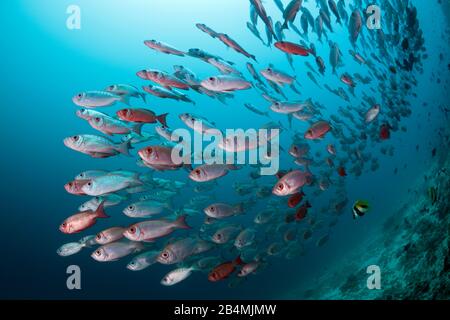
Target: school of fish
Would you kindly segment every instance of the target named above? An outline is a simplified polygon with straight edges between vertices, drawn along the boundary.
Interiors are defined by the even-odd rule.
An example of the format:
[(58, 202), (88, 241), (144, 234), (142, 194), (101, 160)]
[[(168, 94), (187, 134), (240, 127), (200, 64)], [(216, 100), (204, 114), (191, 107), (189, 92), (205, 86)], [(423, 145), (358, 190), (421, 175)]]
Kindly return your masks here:
[[(310, 247), (323, 247), (332, 236), (330, 232), (342, 216), (349, 219), (362, 217), (370, 208), (366, 201), (347, 198), (345, 184), (349, 176), (356, 178), (369, 171), (375, 171), (381, 166), (371, 150), (378, 146), (383, 155), (393, 155), (394, 147), (388, 143), (392, 136), (407, 129), (400, 121), (412, 114), (408, 96), (414, 96), (415, 72), (421, 72), (424, 41), (418, 22), (416, 9), (406, 0), (379, 0), (384, 28), (372, 31), (366, 27), (368, 0), (274, 0), (279, 12), (267, 12), (262, 0), (250, 0), (249, 22), (241, 21), (263, 46), (271, 47), (286, 57), (292, 70), (281, 70), (273, 64), (261, 65), (259, 57), (248, 51), (235, 35), (224, 33), (200, 22), (195, 25), (203, 33), (233, 50), (230, 54), (243, 55), (248, 61), (242, 66), (199, 48), (181, 49), (159, 40), (149, 39), (143, 41), (143, 50), (154, 50), (156, 54), (183, 57), (187, 65), (191, 59), (198, 59), (211, 66), (211, 74), (201, 79), (185, 65), (173, 65), (173, 70), (159, 70), (155, 59), (149, 69), (136, 70), (136, 79), (141, 85), (117, 84), (75, 94), (71, 100), (79, 108), (75, 114), (93, 128), (92, 133), (73, 135), (64, 139), (64, 146), (94, 158), (136, 157), (136, 171), (91, 169), (80, 173), (64, 186), (67, 192), (83, 199), (76, 212), (62, 220), (58, 230), (66, 234), (82, 234), (94, 225), (102, 225), (102, 231), (95, 235), (83, 235), (82, 239), (64, 244), (56, 252), (64, 257), (89, 249), (92, 259), (101, 263), (128, 259), (127, 270), (141, 271), (157, 263), (167, 265), (169, 270), (160, 283), (165, 286), (175, 285), (197, 272), (212, 282), (228, 279), (230, 287), (236, 286), (250, 276), (257, 275), (276, 258), (290, 259), (306, 255)], [(171, 118), (179, 118), (189, 130), (197, 130), (196, 121), (203, 121), (202, 132), (214, 133), (223, 130), (218, 124), (221, 119), (207, 119), (195, 113), (195, 95), (201, 94), (224, 104), (233, 104), (235, 94), (243, 98), (248, 90), (256, 90), (262, 98), (261, 107), (248, 103), (233, 108), (244, 108), (267, 120), (266, 128), (279, 128), (283, 137), (290, 137), (291, 143), (280, 150), (279, 156), (290, 161), (290, 166), (281, 168), (275, 176), (260, 176), (258, 165), (203, 164), (195, 166), (174, 162), (170, 154), (178, 139), (172, 132)], [(170, 99), (180, 107), (158, 115), (147, 106), (148, 98)], [(118, 206), (130, 222), (126, 225), (111, 225), (110, 208)], [(337, 112), (330, 113), (319, 98), (325, 90), (333, 95)], [(220, 178), (248, 170), (247, 179), (220, 186)], [(183, 182), (154, 175), (180, 169), (187, 179)], [(232, 202), (219, 196), (224, 189), (234, 191), (241, 200)], [(304, 82), (311, 82), (316, 88), (313, 93), (302, 90)], [(195, 193), (186, 203), (178, 202), (181, 194)], [(332, 200), (318, 201), (329, 190)], [(228, 152), (228, 140), (219, 145)], [(346, 34), (347, 44), (342, 42), (342, 34)]]

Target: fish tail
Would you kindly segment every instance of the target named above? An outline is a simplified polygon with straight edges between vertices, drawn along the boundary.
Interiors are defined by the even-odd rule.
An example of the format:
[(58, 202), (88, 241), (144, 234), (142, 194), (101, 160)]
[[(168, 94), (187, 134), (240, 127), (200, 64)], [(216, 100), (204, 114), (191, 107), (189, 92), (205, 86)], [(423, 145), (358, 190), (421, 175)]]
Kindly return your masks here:
[(157, 121), (159, 121), (164, 127), (168, 128), (167, 121), (166, 123), (166, 118), (168, 114), (169, 113), (166, 113), (162, 114), (156, 117)]
[(129, 148), (130, 150), (131, 148), (130, 140), (127, 140), (117, 146), (116, 149), (118, 152), (123, 154), (127, 156), (131, 156), (129, 152)]
[(191, 229), (191, 228), (186, 222), (186, 215), (182, 215), (178, 217), (175, 222), (176, 226), (181, 229)]
[(281, 30), (288, 29), (289, 29), (288, 21), (286, 20), (283, 24), (281, 28)]
[(109, 218), (108, 214), (107, 216), (104, 210), (104, 206), (105, 200), (103, 200), (97, 208), (95, 212), (96, 217), (99, 218)]

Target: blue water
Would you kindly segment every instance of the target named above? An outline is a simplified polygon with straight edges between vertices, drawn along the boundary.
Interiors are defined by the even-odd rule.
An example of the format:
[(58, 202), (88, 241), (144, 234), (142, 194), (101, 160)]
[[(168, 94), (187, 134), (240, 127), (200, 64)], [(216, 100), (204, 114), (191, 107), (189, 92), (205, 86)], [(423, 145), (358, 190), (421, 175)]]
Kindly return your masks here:
[[(157, 39), (183, 50), (198, 47), (234, 62), (247, 78), (251, 79), (245, 68), (247, 59), (197, 29), (194, 23), (204, 23), (219, 32), (227, 33), (259, 60), (254, 65), (259, 70), (271, 63), (288, 73), (293, 73), (283, 53), (274, 48), (264, 47), (245, 27), (249, 14), (249, 2), (244, 0), (215, 1), (205, 0), (166, 0), (113, 2), (105, 0), (51, 1), (22, 1), (0, 3), (2, 35), (0, 63), (3, 77), (1, 86), (2, 118), (2, 233), (0, 278), (1, 298), (86, 298), (159, 299), (186, 298), (277, 298), (326, 272), (345, 254), (370, 237), (401, 202), (410, 187), (431, 164), (431, 148), (446, 148), (438, 145), (438, 129), (449, 124), (437, 106), (448, 101), (443, 83), (430, 82), (431, 73), (440, 74), (443, 80), (448, 79), (448, 36), (442, 36), (448, 23), (439, 4), (412, 1), (419, 6), (418, 15), (429, 57), (424, 63), (424, 74), (414, 73), (417, 78), (416, 98), (410, 96), (412, 116), (400, 122), (409, 130), (395, 132), (386, 144), (394, 146), (394, 157), (381, 155), (379, 143), (370, 143), (364, 150), (379, 160), (380, 168), (375, 172), (365, 172), (358, 178), (350, 175), (344, 179), (349, 202), (362, 198), (369, 200), (373, 206), (371, 214), (354, 224), (349, 205), (330, 234), (330, 241), (321, 249), (309, 244), (307, 255), (290, 260), (281, 257), (270, 259), (270, 266), (259, 274), (251, 276), (237, 288), (228, 288), (228, 282), (210, 283), (204, 273), (195, 273), (185, 281), (173, 287), (160, 286), (159, 281), (172, 268), (158, 264), (138, 273), (126, 270), (127, 258), (113, 263), (99, 263), (90, 258), (91, 248), (76, 255), (64, 258), (57, 256), (56, 249), (64, 243), (78, 240), (82, 235), (93, 234), (110, 226), (131, 223), (122, 213), (123, 204), (108, 210), (111, 219), (101, 221), (81, 235), (64, 235), (58, 229), (60, 222), (75, 212), (85, 199), (68, 194), (62, 186), (80, 172), (90, 169), (105, 169), (144, 170), (135, 166), (135, 158), (119, 156), (107, 159), (94, 159), (65, 147), (61, 141), (67, 136), (83, 133), (96, 133), (87, 123), (75, 116), (76, 107), (70, 98), (79, 91), (98, 90), (115, 83), (146, 84), (134, 74), (140, 69), (151, 68), (172, 72), (172, 65), (181, 64), (192, 70), (202, 79), (219, 73), (211, 66), (195, 58), (171, 56), (152, 51), (143, 45), (144, 39)], [(168, 122), (172, 128), (183, 127), (178, 115), (184, 112), (199, 114), (215, 122), (221, 128), (257, 128), (267, 122), (267, 118), (257, 116), (243, 107), (247, 101), (262, 109), (267, 109), (269, 105), (256, 90), (240, 91), (226, 105), (191, 90), (187, 93), (197, 106), (148, 96), (147, 106), (158, 114), (168, 112)], [(312, 99), (326, 106), (324, 118), (336, 113), (338, 107), (348, 105), (327, 91), (318, 89), (306, 76), (305, 58), (314, 66), (313, 58), (294, 57), (297, 78), (301, 85), (301, 97), (286, 88), (291, 99)], [(220, 180), (215, 192), (216, 199), (233, 203), (241, 200), (231, 187), (232, 182), (248, 182), (249, 168), (229, 174)], [(336, 25), (330, 39), (340, 44), (345, 64), (339, 72), (363, 72), (363, 67), (356, 65), (347, 53), (349, 47), (347, 30)], [(324, 58), (327, 68), (325, 79), (316, 78), (334, 88), (342, 86), (338, 78), (331, 74), (328, 45), (315, 42), (318, 54)], [(82, 290), (66, 289), (66, 267), (73, 264), (79, 265), (82, 271)], [(66, 9), (71, 3), (81, 7), (81, 30), (66, 29)], [(294, 120), (292, 130), (282, 133), (281, 144), (288, 150), (294, 132), (304, 133), (309, 124)], [(309, 199), (317, 210), (336, 195), (331, 188), (317, 199), (310, 194)], [(154, 176), (187, 181), (187, 172), (182, 171), (157, 173)], [(248, 224), (265, 205), (265, 198), (241, 221)], [(268, 14), (280, 20), (280, 13), (271, 0), (264, 1)], [(313, 154), (335, 139), (330, 136), (320, 143), (311, 143)], [(292, 158), (284, 154), (280, 166), (286, 170), (294, 166)], [(295, 42), (300, 38), (293, 31), (286, 31), (287, 40)], [(272, 118), (288, 126), (285, 116), (272, 113)], [(274, 184), (274, 177), (263, 177), (258, 183)], [(197, 194), (185, 192), (179, 201), (186, 201)], [(113, 113), (124, 105), (117, 105), (100, 111)], [(143, 107), (142, 101), (132, 100), (133, 106)], [(319, 230), (313, 239), (325, 234), (327, 230)], [(259, 29), (264, 39), (265, 33), (260, 20)], [(444, 54), (444, 64), (439, 61), (439, 52)], [(362, 96), (362, 90), (356, 87), (356, 96)], [(145, 130), (151, 132), (152, 125), (147, 125)], [(314, 8), (311, 0), (305, 5)], [(392, 175), (397, 166), (400, 173)], [(420, 145), (420, 152), (416, 152), (416, 145)]]

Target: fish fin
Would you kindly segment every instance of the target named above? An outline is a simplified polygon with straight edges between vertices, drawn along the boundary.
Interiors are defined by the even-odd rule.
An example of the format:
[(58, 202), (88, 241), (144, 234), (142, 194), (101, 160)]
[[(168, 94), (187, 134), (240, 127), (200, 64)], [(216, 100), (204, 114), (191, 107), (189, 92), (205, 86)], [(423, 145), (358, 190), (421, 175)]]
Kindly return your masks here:
[(245, 207), (243, 202), (242, 202), (238, 204), (237, 204), (234, 209), (234, 212), (237, 214), (245, 214)]
[(130, 140), (128, 140), (116, 146), (116, 151), (123, 154), (127, 156), (131, 156), (129, 152), (129, 148), (130, 150), (131, 148)]
[(109, 216), (105, 214), (104, 207), (105, 200), (103, 200), (96, 209), (95, 214), (97, 218), (109, 218)]
[(164, 127), (168, 128), (167, 121), (166, 123), (166, 118), (168, 114), (169, 113), (166, 113), (162, 114), (156, 117), (157, 121), (161, 123)]
[(146, 94), (144, 93), (139, 93), (139, 95), (142, 99), (144, 102), (145, 104), (146, 102)]
[(289, 128), (292, 129), (292, 122), (293, 116), (291, 112), (290, 114), (289, 112), (288, 117)]
[(243, 167), (241, 166), (239, 166), (231, 164), (226, 166), (228, 167), (227, 168), (230, 170), (239, 170)]
[(242, 265), (246, 263), (241, 259), (241, 258), (239, 255), (233, 262), (235, 265)]
[(120, 101), (128, 106), (130, 106), (129, 100), (129, 96), (127, 95), (122, 95), (124, 96), (120, 96)]
[(146, 123), (136, 123), (138, 124), (134, 124), (132, 128), (132, 131), (141, 136), (141, 134), (142, 126)]
[(186, 222), (186, 215), (181, 215), (176, 219), (175, 223), (177, 226), (178, 227), (182, 229), (191, 229), (191, 228)]

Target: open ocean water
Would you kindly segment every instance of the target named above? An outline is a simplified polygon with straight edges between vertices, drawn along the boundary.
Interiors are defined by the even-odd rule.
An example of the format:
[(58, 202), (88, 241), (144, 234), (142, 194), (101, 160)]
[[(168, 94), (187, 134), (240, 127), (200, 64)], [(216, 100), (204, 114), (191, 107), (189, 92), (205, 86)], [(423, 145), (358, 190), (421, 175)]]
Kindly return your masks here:
[[(250, 19), (250, 2), (246, 0), (217, 0), (43, 1), (19, 0), (0, 3), (2, 34), (0, 63), (2, 72), (2, 197), (0, 297), (6, 299), (296, 299), (448, 298), (448, 227), (449, 67), (449, 1), (371, 1), (381, 8), (381, 30), (368, 30), (363, 17), (361, 36), (355, 47), (350, 44), (347, 24), (336, 24), (334, 14), (330, 13), (333, 30), (322, 36), (322, 44), (310, 27), (307, 41), (291, 28), (284, 30), (285, 41), (314, 46), (327, 67), (322, 76), (311, 53), (307, 57), (292, 55), (294, 70), (289, 64), (285, 54), (273, 45), (267, 47), (247, 29), (246, 24)], [(313, 117), (305, 122), (294, 118), (290, 126), (287, 115), (273, 112), (259, 88), (237, 91), (224, 103), (192, 89), (184, 92), (195, 104), (146, 95), (146, 104), (140, 98), (130, 98), (131, 107), (152, 109), (157, 115), (168, 113), (167, 122), (170, 129), (187, 128), (179, 118), (181, 113), (191, 113), (208, 119), (218, 128), (259, 128), (271, 121), (283, 126), (280, 136), (280, 170), (310, 170), (315, 180), (302, 188), (311, 205), (305, 218), (287, 224), (285, 216), (295, 214), (297, 209), (287, 208), (287, 197), (278, 197), (270, 192), (278, 180), (275, 176), (249, 177), (255, 168), (244, 166), (218, 179), (213, 189), (200, 193), (193, 191), (198, 183), (189, 179), (187, 170), (159, 171), (137, 166), (137, 151), (145, 146), (163, 144), (163, 139), (135, 145), (130, 157), (118, 155), (105, 159), (97, 159), (70, 149), (63, 144), (63, 138), (81, 134), (102, 134), (74, 114), (79, 108), (71, 99), (80, 92), (103, 89), (114, 84), (130, 84), (139, 88), (152, 83), (135, 76), (140, 69), (156, 69), (173, 74), (173, 65), (184, 65), (202, 79), (221, 74), (211, 65), (194, 57), (169, 55), (147, 48), (142, 41), (152, 39), (159, 40), (185, 52), (190, 48), (200, 48), (233, 63), (246, 80), (256, 83), (245, 66), (250, 61), (258, 72), (272, 64), (274, 68), (296, 77), (297, 93), (287, 86), (281, 87), (286, 98), (274, 91), (260, 75), (270, 95), (280, 101), (313, 101)], [(171, 200), (172, 208), (181, 210), (200, 197), (207, 197), (192, 205), (199, 213), (186, 216), (190, 230), (178, 230), (153, 245), (152, 250), (161, 249), (170, 240), (199, 236), (209, 241), (211, 232), (203, 232), (204, 208), (215, 201), (233, 204), (253, 200), (243, 214), (226, 219), (210, 230), (228, 224), (257, 229), (257, 237), (251, 247), (261, 256), (261, 270), (242, 279), (236, 276), (238, 269), (224, 281), (208, 282), (208, 270), (193, 271), (189, 278), (173, 286), (160, 285), (161, 278), (178, 266), (156, 263), (141, 271), (132, 272), (125, 267), (133, 255), (112, 262), (98, 262), (90, 257), (96, 247), (84, 248), (77, 254), (62, 258), (56, 252), (60, 246), (114, 226), (126, 226), (142, 220), (127, 217), (121, 211), (143, 195), (134, 193), (129, 200), (105, 210), (110, 217), (77, 234), (63, 234), (58, 226), (90, 197), (70, 195), (63, 186), (81, 172), (93, 169), (134, 171), (186, 183)], [(199, 30), (195, 23), (203, 23), (218, 32), (225, 33), (256, 57), (256, 63)], [(217, 256), (220, 262), (231, 261), (241, 253), (230, 242), (187, 260), (183, 266), (190, 266), (202, 257)], [(311, 148), (306, 157), (314, 162), (307, 168), (297, 165), (288, 152), (296, 135)], [(324, 138), (316, 141), (304, 139), (304, 133), (318, 120), (328, 121), (332, 129)], [(382, 289), (373, 291), (365, 288), (368, 265), (379, 265), (382, 273)], [(81, 290), (68, 290), (66, 268), (75, 264), (81, 269)], [(342, 54), (342, 64), (333, 75), (328, 40), (337, 43)], [(359, 198), (370, 202), (370, 212), (358, 219), (352, 219), (352, 206)], [(80, 9), (80, 29), (67, 28), (67, 8), (72, 5)], [(367, 98), (381, 105), (379, 117), (369, 124), (364, 124), (364, 115), (370, 106)], [(274, 22), (283, 20), (281, 12), (272, 0), (262, 2)], [(256, 225), (253, 218), (270, 207), (274, 217), (265, 225)], [(423, 287), (428, 272), (443, 278), (441, 285)], [(350, 17), (354, 7), (364, 10), (367, 1), (346, 1), (346, 11)], [(120, 102), (97, 110), (111, 115), (128, 106)], [(357, 64), (348, 50), (360, 52), (372, 65)], [(328, 143), (335, 145), (334, 168), (326, 163)], [(315, 18), (320, 13), (315, 0), (302, 1)], [(339, 79), (347, 72), (356, 84), (354, 91)], [(383, 124), (389, 124), (390, 138), (382, 140), (379, 132)], [(326, 89), (324, 84), (333, 89), (341, 88), (348, 96), (348, 101)], [(266, 42), (265, 23), (259, 17), (257, 27), (262, 38)], [(249, 103), (270, 116), (259, 116), (243, 106)], [(415, 58), (409, 71), (402, 61), (410, 52)], [(142, 131), (155, 134), (155, 124), (145, 124)], [(235, 186), (246, 188), (249, 182), (249, 194), (239, 195)], [(292, 24), (301, 31), (301, 10)], [(416, 269), (415, 277), (401, 272), (413, 265)], [(431, 187), (437, 188), (437, 200), (429, 199)], [(408, 216), (409, 230), (404, 224), (405, 219), (394, 220), (396, 216)], [(263, 196), (256, 192), (263, 187), (269, 188), (269, 194)], [(355, 75), (359, 73), (371, 81), (365, 84)], [(324, 246), (316, 244), (323, 236), (329, 236)], [(295, 233), (295, 239), (284, 239), (287, 231)], [(312, 231), (312, 239), (304, 239), (304, 231)], [(338, 175), (338, 166), (345, 168), (346, 176)], [(158, 218), (174, 214), (167, 208)], [(153, 194), (158, 188), (150, 187), (143, 194)], [(266, 254), (273, 243), (277, 254)], [(401, 47), (403, 39), (408, 39), (410, 48)], [(388, 220), (397, 225), (398, 229), (390, 230)], [(398, 29), (393, 28), (392, 16), (397, 19)], [(306, 76), (312, 72), (319, 85)], [(421, 219), (429, 215), (427, 229)], [(336, 205), (343, 202), (345, 208), (336, 211)], [(388, 12), (389, 2), (397, 14)], [(418, 17), (411, 18), (414, 6)], [(315, 71), (309, 69), (304, 62), (309, 62)], [(119, 142), (120, 134), (111, 138)]]

